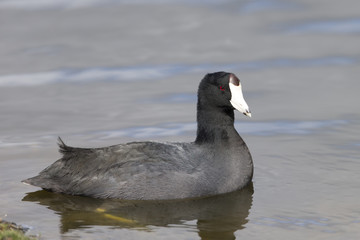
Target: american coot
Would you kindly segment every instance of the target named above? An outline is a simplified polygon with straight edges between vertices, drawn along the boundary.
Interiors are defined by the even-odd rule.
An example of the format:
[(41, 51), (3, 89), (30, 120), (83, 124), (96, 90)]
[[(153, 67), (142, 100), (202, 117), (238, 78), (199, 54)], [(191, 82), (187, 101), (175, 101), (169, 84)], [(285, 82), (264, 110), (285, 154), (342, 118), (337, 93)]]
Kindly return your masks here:
[(63, 157), (45, 169), (38, 176), (22, 181), (25, 183), (40, 187), (47, 190), (74, 195), (80, 195), (98, 198), (113, 198), (139, 200), (160, 200), (202, 197), (231, 192), (242, 188), (251, 181), (253, 173), (253, 164), (251, 155), (245, 143), (234, 128), (234, 108), (250, 117), (251, 113), (243, 97), (240, 81), (233, 73), (217, 72), (205, 76), (200, 83), (198, 91), (197, 116), (198, 127), (196, 141), (187, 143), (134, 142), (101, 148), (77, 148), (68, 146), (59, 138), (60, 151)]

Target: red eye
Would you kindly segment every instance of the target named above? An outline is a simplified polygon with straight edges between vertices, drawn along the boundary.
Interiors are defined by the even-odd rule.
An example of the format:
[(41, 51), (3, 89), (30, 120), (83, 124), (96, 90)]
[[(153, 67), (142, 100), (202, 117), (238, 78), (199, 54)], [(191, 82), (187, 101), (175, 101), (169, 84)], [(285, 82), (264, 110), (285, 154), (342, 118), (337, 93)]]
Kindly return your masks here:
[(222, 91), (226, 91), (225, 90), (223, 86), (220, 86), (220, 90)]

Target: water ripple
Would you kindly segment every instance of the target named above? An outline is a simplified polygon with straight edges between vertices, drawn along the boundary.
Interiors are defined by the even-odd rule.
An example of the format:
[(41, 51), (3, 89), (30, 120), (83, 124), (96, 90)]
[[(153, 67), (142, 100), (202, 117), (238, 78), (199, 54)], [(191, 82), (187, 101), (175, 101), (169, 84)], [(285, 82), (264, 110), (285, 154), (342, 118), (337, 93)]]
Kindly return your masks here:
[[(196, 4), (200, 5), (211, 4), (218, 5), (220, 1), (214, 0), (204, 0), (200, 1), (184, 0), (93, 0), (89, 1), (79, 0), (53, 0), (49, 1), (39, 0), (2, 0), (0, 3), (0, 8), (9, 9), (37, 10), (40, 9), (66, 9), (68, 10), (101, 6), (108, 6), (124, 4), (160, 4), (175, 4), (173, 3), (182, 4)], [(231, 2), (231, 0), (225, 1), (223, 0), (222, 3)]]
[(317, 21), (305, 23), (289, 27), (288, 28), (287, 32), (292, 33), (330, 33), (345, 34), (360, 33), (360, 21), (359, 17), (354, 19), (331, 20), (323, 21)]
[(292, 2), (281, 1), (269, 0), (259, 0), (255, 1), (247, 1), (241, 9), (241, 12), (248, 13), (260, 12), (264, 11), (275, 10), (292, 10), (299, 9), (298, 5)]
[(147, 66), (141, 66), (110, 68), (102, 67), (79, 69), (69, 69), (53, 71), (24, 74), (17, 74), (0, 76), (0, 86), (33, 86), (63, 82), (68, 83), (74, 82), (79, 83), (91, 81), (117, 81), (121, 82), (128, 81), (136, 81), (157, 80), (181, 74), (200, 73), (212, 72), (216, 69), (220, 69), (224, 71), (256, 71), (268, 69), (294, 67), (299, 68), (319, 66), (347, 65), (359, 63), (359, 58), (351, 57), (339, 57), (329, 57), (306, 59), (272, 59), (226, 64), (203, 64), (195, 65), (177, 64), (169, 65)]
[[(348, 121), (342, 120), (329, 120), (325, 121), (282, 121), (260, 122), (236, 122), (235, 127), (241, 135), (265, 136), (286, 135), (300, 135), (311, 134), (318, 130), (337, 127), (341, 125), (348, 124)], [(121, 138), (121, 137), (145, 140), (158, 137), (181, 136), (195, 136), (197, 125), (194, 121), (193, 123), (171, 123), (152, 126), (143, 126), (101, 131), (89, 131), (73, 134), (77, 136), (84, 136), (95, 135), (100, 140)], [(35, 136), (31, 135), (26, 137), (22, 136), (2, 136), (0, 139), (0, 148), (23, 147), (33, 147), (42, 145), (49, 142), (49, 139), (53, 139), (57, 137), (56, 135), (41, 135)]]
[[(316, 130), (324, 128), (339, 126), (340, 125), (347, 124), (348, 122), (344, 120), (329, 120), (325, 121), (303, 121), (295, 122), (285, 121), (263, 122), (236, 122), (235, 126), (240, 134), (262, 136), (270, 136), (288, 134), (297, 135), (310, 134)], [(159, 137), (192, 134), (196, 131), (197, 123), (176, 123), (174, 124), (162, 124), (161, 126), (139, 127), (134, 127), (117, 130), (93, 132), (97, 135), (100, 135), (100, 139), (105, 139), (123, 137), (128, 137), (144, 139), (144, 138)]]
[(256, 224), (270, 226), (290, 226), (309, 227), (313, 225), (316, 226), (329, 226), (329, 219), (325, 218), (312, 219), (306, 218), (299, 218), (283, 216), (279, 216), (281, 217), (265, 217), (256, 222)]

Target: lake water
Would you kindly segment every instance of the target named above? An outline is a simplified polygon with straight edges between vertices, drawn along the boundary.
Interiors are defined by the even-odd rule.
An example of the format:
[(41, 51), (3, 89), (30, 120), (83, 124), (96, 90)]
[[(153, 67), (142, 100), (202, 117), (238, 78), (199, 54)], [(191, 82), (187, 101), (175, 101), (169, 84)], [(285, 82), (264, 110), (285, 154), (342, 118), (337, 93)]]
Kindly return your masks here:
[[(28, 234), (38, 234), (43, 239), (339, 239), (360, 239), (360, 107), (360, 46), (360, 2), (355, 0), (328, 1), (294, 0), (202, 1), (195, 3), (186, 0), (168, 1), (31, 1), (0, 1), (0, 206), (0, 218), (29, 227)], [(155, 202), (139, 202), (111, 200), (101, 200), (50, 193), (35, 187), (23, 185), (20, 181), (33, 176), (61, 156), (57, 151), (56, 138), (60, 135), (68, 145), (84, 147), (97, 147), (138, 140), (175, 141), (194, 141), (196, 128), (196, 92), (199, 82), (206, 73), (222, 70), (233, 72), (242, 80), (245, 97), (252, 111), (251, 120), (236, 112), (236, 127), (250, 148), (255, 166), (253, 184), (241, 191), (221, 196), (195, 200)]]

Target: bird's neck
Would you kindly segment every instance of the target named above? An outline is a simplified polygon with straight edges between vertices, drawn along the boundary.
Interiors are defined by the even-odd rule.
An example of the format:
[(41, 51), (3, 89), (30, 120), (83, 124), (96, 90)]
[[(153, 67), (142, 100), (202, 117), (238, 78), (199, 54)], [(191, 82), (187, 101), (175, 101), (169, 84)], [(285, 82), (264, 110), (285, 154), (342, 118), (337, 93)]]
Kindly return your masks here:
[(234, 127), (234, 113), (233, 109), (229, 108), (212, 107), (204, 106), (198, 103), (197, 110), (197, 124), (198, 122), (197, 131), (197, 135), (195, 143), (200, 144), (223, 144), (233, 140), (238, 140), (240, 137)]

